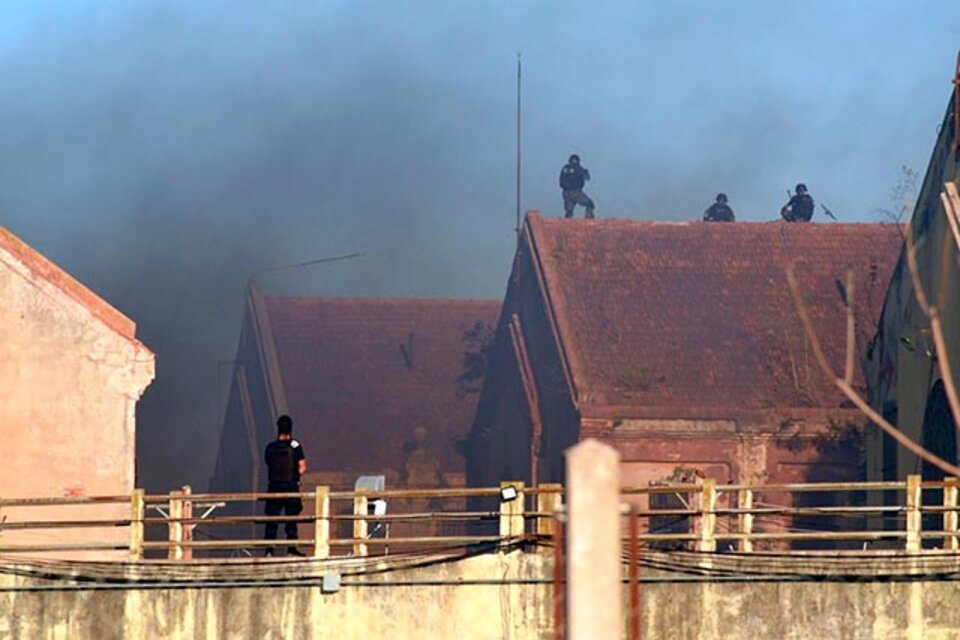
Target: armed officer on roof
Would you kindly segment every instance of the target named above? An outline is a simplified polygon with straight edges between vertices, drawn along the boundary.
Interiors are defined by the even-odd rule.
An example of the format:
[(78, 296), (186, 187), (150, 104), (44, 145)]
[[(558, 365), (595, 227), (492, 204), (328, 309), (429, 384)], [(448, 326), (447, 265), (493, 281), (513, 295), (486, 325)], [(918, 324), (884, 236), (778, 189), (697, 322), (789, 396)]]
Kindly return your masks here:
[(789, 200), (781, 209), (781, 215), (786, 222), (809, 222), (813, 216), (814, 210), (814, 199), (808, 194), (806, 185), (802, 183), (796, 185), (796, 194), (791, 196)]
[(576, 154), (569, 156), (568, 163), (560, 170), (559, 183), (562, 190), (565, 218), (573, 218), (575, 206), (579, 204), (586, 208), (585, 218), (594, 219), (594, 202), (583, 191), (584, 183), (590, 180), (590, 172), (580, 164), (580, 157)]
[[(299, 441), (292, 437), (292, 419), (286, 415), (281, 415), (277, 421), (278, 437), (266, 447), (264, 455), (268, 471), (268, 493), (295, 493), (300, 491), (300, 478), (306, 471), (306, 462), (303, 448)], [(265, 516), (278, 516), (282, 512), (287, 516), (297, 516), (302, 512), (303, 506), (300, 497), (267, 499), (265, 507)], [(287, 541), (296, 541), (298, 537), (297, 525), (296, 521), (289, 521), (284, 523)], [(278, 523), (274, 521), (268, 521), (265, 525), (265, 540), (273, 540), (277, 539)], [(287, 550), (288, 555), (303, 556), (304, 554), (293, 543)], [(270, 556), (274, 555), (274, 547), (267, 547), (265, 555)]]
[(726, 193), (721, 193), (716, 196), (716, 201), (704, 211), (703, 220), (709, 222), (735, 222), (735, 215), (732, 209), (728, 204)]

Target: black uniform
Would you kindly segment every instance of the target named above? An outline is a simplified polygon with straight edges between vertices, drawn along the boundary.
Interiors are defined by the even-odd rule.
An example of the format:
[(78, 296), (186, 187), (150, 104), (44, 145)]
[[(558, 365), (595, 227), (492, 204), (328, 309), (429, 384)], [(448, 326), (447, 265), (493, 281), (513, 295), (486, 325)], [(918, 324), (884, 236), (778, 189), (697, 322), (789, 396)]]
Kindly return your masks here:
[(559, 183), (563, 193), (563, 200), (566, 219), (573, 217), (575, 205), (579, 204), (586, 207), (586, 218), (594, 218), (595, 203), (582, 191), (586, 180), (590, 179), (589, 171), (578, 164), (568, 163), (562, 167), (559, 178)]
[(784, 219), (789, 222), (809, 222), (812, 218), (814, 211), (814, 199), (807, 193), (793, 195), (790, 199), (782, 213)]
[[(299, 492), (300, 484), (299, 462), (305, 459), (303, 448), (297, 439), (281, 440), (272, 441), (266, 448), (264, 456), (268, 471), (268, 492), (276, 493)], [(298, 498), (279, 498), (266, 500), (265, 511), (266, 516), (276, 516), (282, 513), (287, 516), (295, 516), (300, 514), (303, 508), (302, 501)], [(265, 539), (277, 539), (278, 522), (267, 522), (265, 526)], [(294, 540), (298, 537), (297, 522), (285, 522), (285, 531), (287, 539)]]
[(708, 207), (704, 213), (703, 220), (710, 222), (731, 222), (735, 221), (735, 216), (733, 210), (726, 203), (717, 201), (709, 207)]

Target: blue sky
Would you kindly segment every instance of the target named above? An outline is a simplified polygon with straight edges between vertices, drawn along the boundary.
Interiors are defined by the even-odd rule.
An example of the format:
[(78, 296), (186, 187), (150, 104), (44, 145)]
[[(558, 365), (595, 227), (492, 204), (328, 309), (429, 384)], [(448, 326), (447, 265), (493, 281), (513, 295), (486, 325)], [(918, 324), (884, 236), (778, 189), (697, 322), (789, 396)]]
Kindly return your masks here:
[[(233, 357), (248, 276), (269, 266), (357, 250), (368, 252), (362, 260), (262, 279), (274, 291), (322, 294), (500, 298), (503, 292), (513, 246), (515, 53), (522, 49), (524, 69), (524, 207), (557, 216), (561, 210), (555, 175), (569, 153), (578, 152), (595, 177), (588, 189), (602, 217), (668, 220), (696, 219), (718, 191), (726, 191), (741, 221), (773, 220), (789, 189), (801, 180), (844, 221), (876, 221), (903, 164), (923, 172), (947, 101), (960, 37), (960, 9), (955, 2), (226, 2), (83, 2), (6, 0), (0, 7), (0, 168), (0, 221), (137, 320), (143, 340), (159, 353), (158, 379), (144, 399), (140, 420), (141, 443), (160, 452), (142, 470), (160, 485), (166, 478), (159, 469), (184, 453), (164, 436), (171, 420), (212, 448), (216, 438), (216, 361)], [(187, 474), (208, 476), (212, 456)]]

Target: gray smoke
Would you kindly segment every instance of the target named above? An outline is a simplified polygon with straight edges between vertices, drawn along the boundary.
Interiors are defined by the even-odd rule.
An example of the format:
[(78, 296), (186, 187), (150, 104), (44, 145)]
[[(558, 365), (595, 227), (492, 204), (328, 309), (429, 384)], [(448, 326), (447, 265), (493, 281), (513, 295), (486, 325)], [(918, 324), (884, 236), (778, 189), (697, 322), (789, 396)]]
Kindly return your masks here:
[[(525, 50), (525, 207), (558, 213), (557, 169), (576, 150), (595, 177), (589, 188), (601, 216), (692, 219), (723, 189), (742, 220), (771, 220), (792, 184), (802, 179), (846, 221), (882, 205), (901, 165), (923, 166), (946, 98), (957, 29), (932, 16), (915, 38), (926, 59), (907, 58), (854, 38), (843, 26), (863, 23), (857, 11), (819, 7), (821, 32), (807, 49), (789, 46), (800, 9), (639, 6), (597, 9), (575, 2), (523, 7), (457, 3), (322, 2), (254, 3), (209, 0), (154, 3), (9, 3), (0, 10), (0, 123), (0, 220), (138, 322), (140, 338), (158, 355), (158, 376), (139, 406), (140, 483), (156, 491), (188, 482), (203, 488), (212, 469), (218, 435), (217, 362), (233, 358), (249, 276), (269, 267), (352, 251), (367, 251), (362, 260), (261, 277), (269, 291), (291, 293), (500, 298), (513, 250), (515, 51)], [(896, 10), (874, 14), (876, 28), (903, 39)]]

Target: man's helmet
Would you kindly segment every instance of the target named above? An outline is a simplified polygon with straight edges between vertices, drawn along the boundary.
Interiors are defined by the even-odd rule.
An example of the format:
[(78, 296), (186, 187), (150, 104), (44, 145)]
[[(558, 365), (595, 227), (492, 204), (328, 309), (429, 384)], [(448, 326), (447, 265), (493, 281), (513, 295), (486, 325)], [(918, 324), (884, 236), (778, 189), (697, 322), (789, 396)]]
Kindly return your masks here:
[(728, 200), (727, 195), (724, 193), (719, 193), (716, 197), (716, 201), (726, 203)]
[(797, 193), (801, 193), (801, 192), (805, 193), (807, 192), (807, 188), (805, 184), (804, 183), (800, 183), (796, 185), (796, 189), (795, 189)]
[(571, 164), (579, 164), (580, 160), (580, 158), (577, 154), (573, 154), (569, 156), (568, 162)]

